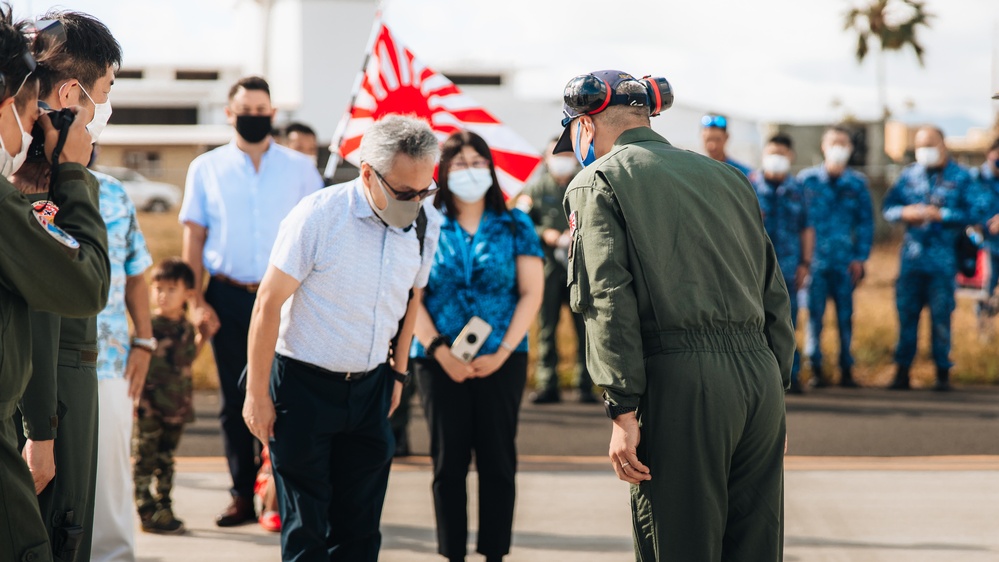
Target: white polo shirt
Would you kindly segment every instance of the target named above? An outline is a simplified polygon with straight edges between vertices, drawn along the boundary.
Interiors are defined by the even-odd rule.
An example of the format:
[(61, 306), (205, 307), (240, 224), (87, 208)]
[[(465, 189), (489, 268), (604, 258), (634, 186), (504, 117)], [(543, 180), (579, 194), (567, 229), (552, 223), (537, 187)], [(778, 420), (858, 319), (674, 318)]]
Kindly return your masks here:
[(359, 180), (329, 187), (303, 199), (281, 223), (269, 262), (302, 284), (283, 307), (276, 351), (283, 355), (336, 372), (358, 372), (372, 369), (386, 360), (390, 343), (406, 310), (410, 289), (427, 285), (443, 217), (429, 205), (423, 205), (428, 219), (422, 259), (414, 226), (406, 230), (387, 226), (373, 213)]

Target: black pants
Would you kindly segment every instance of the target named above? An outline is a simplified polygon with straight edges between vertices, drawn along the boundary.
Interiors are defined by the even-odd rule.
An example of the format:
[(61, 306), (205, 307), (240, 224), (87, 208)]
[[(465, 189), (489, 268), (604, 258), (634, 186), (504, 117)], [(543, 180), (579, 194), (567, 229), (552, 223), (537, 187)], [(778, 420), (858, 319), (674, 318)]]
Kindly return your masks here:
[(242, 417), (242, 410), (245, 394), (238, 386), (238, 381), (247, 363), (247, 342), (250, 319), (256, 294), (213, 280), (209, 282), (205, 295), (207, 303), (213, 307), (220, 320), (221, 327), (211, 341), (219, 378), (221, 401), (219, 416), (228, 466), (233, 482), (231, 493), (236, 496), (252, 499), (255, 479), (258, 469), (258, 448)]
[(515, 352), (498, 371), (489, 377), (456, 383), (445, 374), (438, 363), (431, 359), (416, 359), (413, 367), (431, 433), (431, 452), (434, 468), (433, 491), (437, 524), (438, 552), (446, 557), (460, 557), (466, 553), (468, 526), (466, 482), (473, 450), (475, 454), (479, 481), (479, 523), (477, 552), (488, 556), (505, 556), (510, 550), (516, 490), (515, 481), (517, 459), (515, 442), (519, 409), (526, 382), (527, 354)]
[(395, 380), (382, 368), (365, 378), (349, 382), (318, 373), (303, 363), (277, 355), (272, 367), (270, 385), (277, 416), (269, 447), (277, 488), (282, 527), (281, 534), (282, 560), (298, 562), (328, 561), (373, 562), (377, 560), (381, 542), (379, 527), (394, 446), (388, 415)]

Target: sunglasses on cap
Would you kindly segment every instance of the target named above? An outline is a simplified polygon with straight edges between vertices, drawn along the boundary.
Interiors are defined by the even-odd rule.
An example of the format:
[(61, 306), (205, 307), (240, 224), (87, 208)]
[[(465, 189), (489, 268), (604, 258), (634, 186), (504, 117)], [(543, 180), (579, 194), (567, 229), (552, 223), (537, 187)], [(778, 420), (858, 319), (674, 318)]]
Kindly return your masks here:
[(724, 116), (718, 115), (704, 115), (701, 120), (701, 124), (703, 128), (718, 128), (723, 130), (727, 129), (727, 120)]

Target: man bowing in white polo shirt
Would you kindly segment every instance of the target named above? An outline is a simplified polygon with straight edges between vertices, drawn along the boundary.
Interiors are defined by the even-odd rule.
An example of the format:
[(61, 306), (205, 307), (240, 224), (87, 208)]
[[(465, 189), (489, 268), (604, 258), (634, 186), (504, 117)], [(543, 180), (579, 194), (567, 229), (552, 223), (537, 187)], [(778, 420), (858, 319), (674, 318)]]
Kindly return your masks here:
[(243, 415), (252, 434), (269, 444), (277, 487), (282, 525), (282, 559), (300, 561), (377, 561), (381, 540), (379, 524), (395, 444), (388, 417), (399, 403), (420, 292), (427, 283), (442, 219), (429, 204), (421, 215), (422, 202), (438, 189), (432, 178), (440, 145), (425, 121), (390, 115), (372, 125), (360, 142), (361, 172), (358, 180), (330, 188), (304, 199), (282, 223), (266, 274), (261, 283), (250, 326), (247, 389)]

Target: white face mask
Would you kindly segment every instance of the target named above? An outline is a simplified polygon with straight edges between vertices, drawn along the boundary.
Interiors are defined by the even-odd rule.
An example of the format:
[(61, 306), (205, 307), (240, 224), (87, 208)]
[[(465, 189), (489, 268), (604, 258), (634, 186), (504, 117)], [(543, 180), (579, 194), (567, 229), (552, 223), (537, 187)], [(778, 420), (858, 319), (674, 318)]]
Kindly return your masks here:
[(492, 185), (492, 178), (489, 168), (469, 168), (471, 169), (460, 170), (449, 173), (447, 180), (448, 189), (455, 197), (464, 202), (469, 203), (473, 203), (481, 200)]
[(921, 147), (915, 149), (915, 157), (917, 162), (925, 167), (931, 168), (937, 166), (941, 157), (939, 149), (936, 147)]
[(552, 176), (559, 178), (574, 176), (578, 169), (577, 163), (573, 158), (562, 156), (552, 156), (547, 159), (547, 167)]
[(86, 90), (81, 85), (80, 88), (95, 106), (94, 117), (87, 126), (88, 131), (92, 138), (93, 143), (97, 143), (100, 135), (106, 126), (112, 113), (112, 109), (109, 95), (106, 102), (101, 104), (97, 104)]
[(765, 173), (777, 176), (785, 176), (790, 170), (791, 164), (789, 158), (780, 154), (768, 154), (763, 156), (762, 163), (762, 168)]
[(836, 167), (841, 167), (846, 165), (849, 161), (852, 151), (849, 147), (841, 145), (833, 145), (828, 148), (825, 153), (826, 162), (830, 165)]
[(17, 172), (26, 159), (28, 151), (33, 139), (31, 134), (25, 131), (22, 124), (17, 110), (14, 103), (9, 106), (13, 112), (21, 134), (21, 147), (19, 152), (12, 156), (3, 144), (2, 136), (0, 136), (0, 167), (0, 176), (8, 177)]

